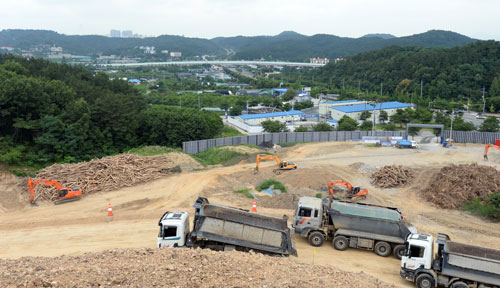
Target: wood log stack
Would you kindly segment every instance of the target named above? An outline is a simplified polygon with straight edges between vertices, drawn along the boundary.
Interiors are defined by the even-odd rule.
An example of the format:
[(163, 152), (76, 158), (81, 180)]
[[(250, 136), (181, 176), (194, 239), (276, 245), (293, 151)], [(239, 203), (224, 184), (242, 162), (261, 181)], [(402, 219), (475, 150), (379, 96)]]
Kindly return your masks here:
[(377, 171), (371, 175), (372, 182), (375, 186), (383, 188), (390, 188), (403, 186), (409, 184), (413, 180), (414, 176), (413, 171), (400, 165), (392, 165), (388, 166), (385, 166), (381, 168), (377, 169)]
[[(56, 180), (64, 187), (70, 187), (77, 186), (82, 189), (83, 194), (89, 194), (97, 192), (115, 190), (123, 187), (127, 187), (159, 178), (171, 173), (172, 163), (169, 159), (169, 155), (147, 156), (141, 156), (133, 154), (121, 154), (119, 155), (72, 164), (56, 164), (39, 171), (36, 178), (39, 179), (45, 179)], [(44, 186), (36, 186), (36, 199), (49, 200), (53, 200), (57, 198), (57, 191), (54, 187)]]
[(448, 166), (441, 168), (439, 172), (433, 175), (429, 185), (422, 191), (424, 198), (441, 208), (460, 208), (466, 203), (477, 198), (484, 200), (488, 199), (491, 194), (500, 191), (500, 173), (493, 167), (474, 164), (461, 164)]

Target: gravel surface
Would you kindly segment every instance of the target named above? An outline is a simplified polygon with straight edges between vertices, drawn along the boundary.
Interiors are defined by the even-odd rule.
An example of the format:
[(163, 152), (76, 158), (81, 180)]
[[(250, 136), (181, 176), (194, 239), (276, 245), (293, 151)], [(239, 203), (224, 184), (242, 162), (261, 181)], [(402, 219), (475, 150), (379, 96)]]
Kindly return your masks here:
[(0, 287), (351, 287), (395, 287), (363, 273), (349, 273), (327, 266), (300, 264), (293, 259), (272, 257), (259, 254), (238, 252), (220, 252), (198, 249), (118, 249), (95, 253), (87, 253), (81, 256), (63, 256), (54, 258), (42, 257), (26, 257), (14, 260), (0, 260)]

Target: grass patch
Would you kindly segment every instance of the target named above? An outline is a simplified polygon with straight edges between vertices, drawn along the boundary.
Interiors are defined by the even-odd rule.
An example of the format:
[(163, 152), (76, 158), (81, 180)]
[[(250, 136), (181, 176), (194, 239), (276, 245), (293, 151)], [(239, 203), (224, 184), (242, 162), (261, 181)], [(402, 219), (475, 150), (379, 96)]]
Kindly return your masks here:
[(298, 143), (296, 142), (286, 142), (282, 143), (279, 143), (277, 144), (283, 148), (288, 147), (292, 147), (296, 145)]
[(500, 193), (495, 193), (490, 195), (488, 199), (484, 200), (477, 198), (465, 204), (463, 207), (464, 210), (487, 218), (493, 219), (500, 220)]
[(207, 150), (197, 154), (191, 155), (201, 163), (207, 165), (215, 165), (220, 164), (227, 165), (236, 164), (235, 161), (240, 161), (247, 157), (247, 153), (242, 153), (232, 150), (221, 148), (214, 147)]
[(232, 127), (224, 125), (224, 126), (220, 134), (215, 137), (216, 138), (234, 137), (237, 136), (242, 136), (246, 135), (242, 133), (238, 130)]
[(375, 148), (380, 147), (376, 144), (365, 144), (364, 147), (373, 148)]
[(284, 193), (288, 191), (287, 190), (285, 186), (281, 182), (274, 179), (267, 179), (257, 186), (256, 185), (256, 190), (261, 191), (267, 189), (272, 185), (274, 185), (274, 189), (277, 189)]
[(245, 189), (241, 189), (233, 191), (233, 193), (242, 194), (246, 197), (249, 198), (253, 199), (255, 197), (250, 193), (250, 189), (248, 188), (243, 188)]
[(129, 150), (128, 153), (136, 154), (142, 156), (151, 156), (164, 154), (172, 152), (182, 152), (182, 148), (174, 148), (163, 146), (144, 146), (135, 148)]

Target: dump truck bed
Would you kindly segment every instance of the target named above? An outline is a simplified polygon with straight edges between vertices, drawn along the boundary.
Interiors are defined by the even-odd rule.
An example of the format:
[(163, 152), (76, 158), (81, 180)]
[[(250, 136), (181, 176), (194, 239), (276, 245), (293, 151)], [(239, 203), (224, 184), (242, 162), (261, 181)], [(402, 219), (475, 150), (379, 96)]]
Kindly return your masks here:
[(361, 232), (357, 234), (364, 234), (383, 235), (389, 237), (390, 242), (403, 243), (407, 236), (411, 231), (401, 214), (397, 209), (393, 208), (362, 204), (337, 201), (333, 201), (331, 208), (327, 208), (331, 221), (337, 230), (345, 230)]
[(218, 242), (247, 248), (257, 250), (285, 255), (296, 254), (295, 247), (290, 234), (290, 230), (287, 225), (287, 219), (258, 213), (253, 213), (246, 210), (214, 204), (207, 203), (203, 203), (199, 212), (191, 235), (201, 239), (205, 239)]
[(450, 241), (446, 241), (443, 250), (443, 262), (442, 273), (446, 275), (464, 278), (493, 285), (500, 285), (500, 250), (496, 250), (472, 245)]

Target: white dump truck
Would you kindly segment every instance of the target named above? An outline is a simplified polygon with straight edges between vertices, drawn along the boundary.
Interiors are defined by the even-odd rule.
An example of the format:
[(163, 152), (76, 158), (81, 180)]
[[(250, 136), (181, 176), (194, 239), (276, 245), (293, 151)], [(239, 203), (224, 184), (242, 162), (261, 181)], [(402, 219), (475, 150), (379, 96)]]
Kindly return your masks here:
[(341, 251), (350, 248), (358, 248), (372, 250), (380, 256), (388, 256), (392, 254), (399, 259), (403, 254), (405, 247), (404, 243), (408, 235), (417, 231), (413, 226), (408, 225), (400, 211), (396, 208), (359, 203), (354, 203), (334, 200), (329, 198), (322, 199), (311, 197), (301, 197), (292, 222), (295, 233), (307, 238), (312, 246), (321, 246), (325, 240), (332, 239), (333, 248)]
[(436, 240), (438, 252), (434, 253), (433, 235), (413, 234), (408, 237), (405, 252), (401, 260), (401, 267), (400, 274), (402, 278), (415, 283), (418, 288), (428, 288), (442, 286), (456, 288), (467, 288), (472, 287), (477, 288), (500, 287), (500, 250), (496, 250), (478, 246), (451, 241), (448, 235), (439, 233)]
[(192, 247), (209, 248), (214, 250), (227, 251), (233, 250), (246, 251), (252, 250), (268, 254), (277, 254), (285, 256), (297, 254), (290, 230), (287, 224), (287, 217), (277, 217), (258, 213), (254, 213), (247, 210), (209, 203), (208, 199), (199, 197), (194, 205), (195, 211), (192, 232), (189, 228), (189, 214), (185, 212), (167, 212), (163, 214), (158, 223), (160, 229), (157, 241), (158, 247)]

